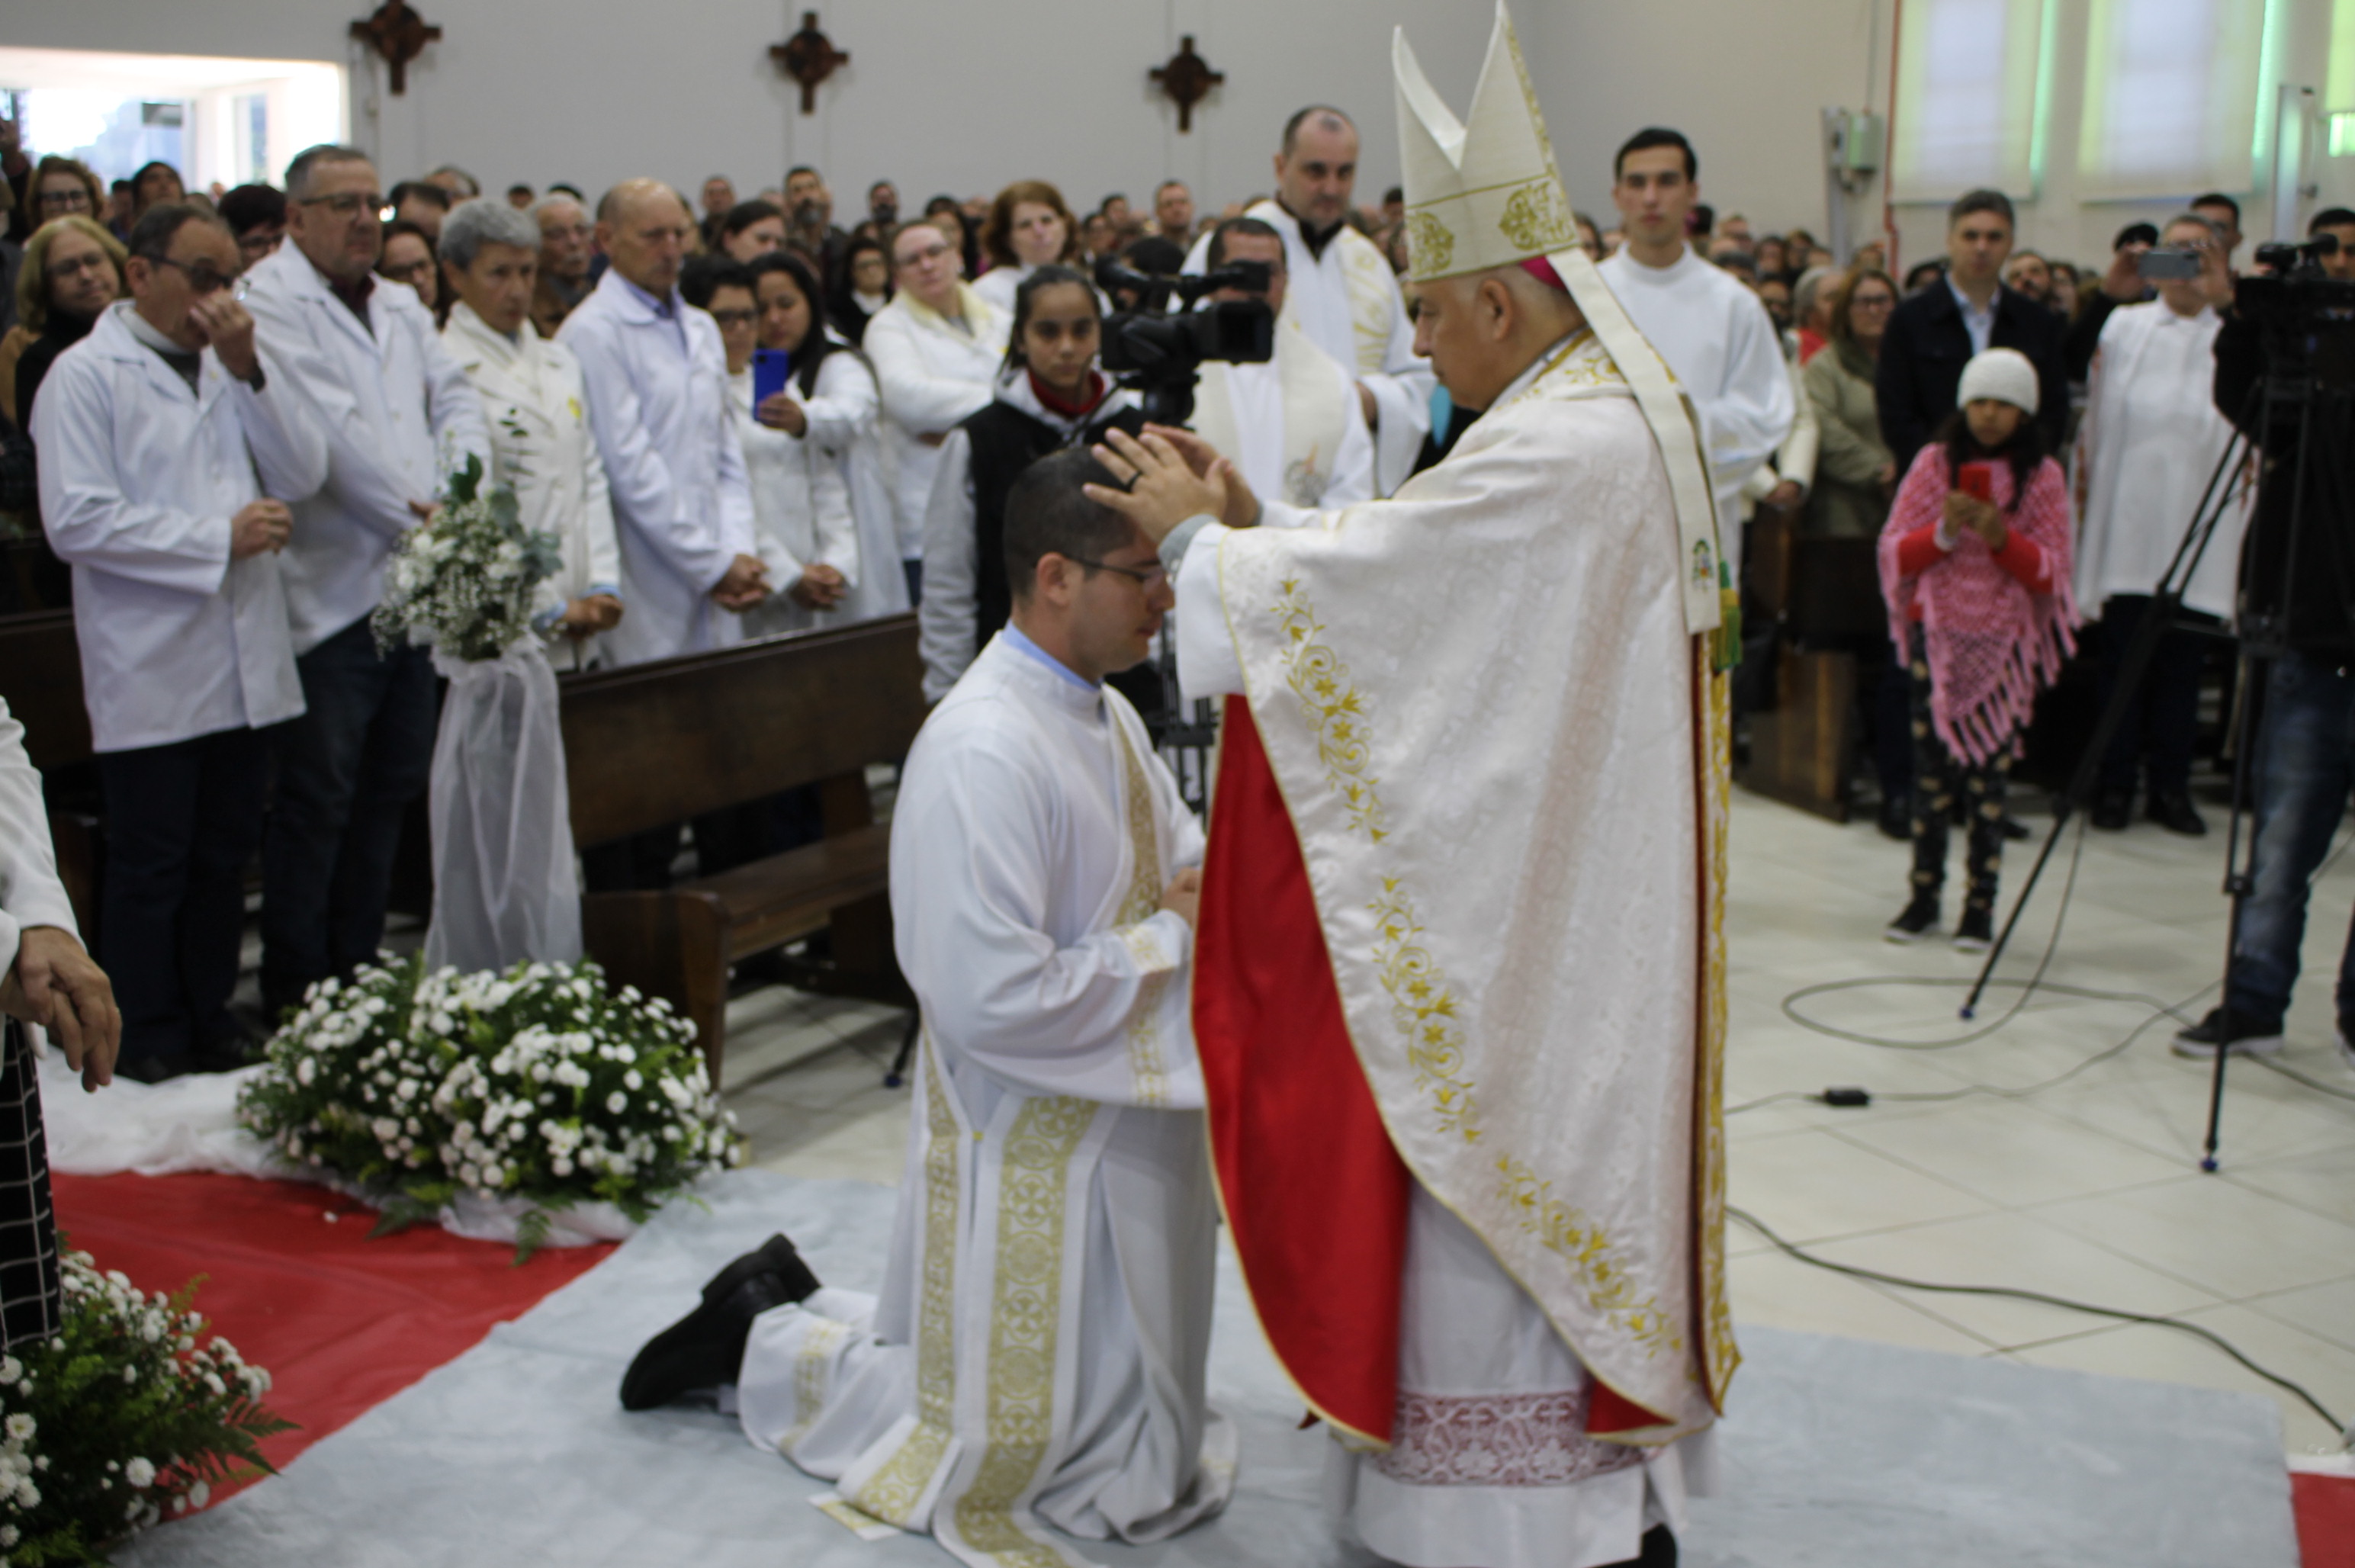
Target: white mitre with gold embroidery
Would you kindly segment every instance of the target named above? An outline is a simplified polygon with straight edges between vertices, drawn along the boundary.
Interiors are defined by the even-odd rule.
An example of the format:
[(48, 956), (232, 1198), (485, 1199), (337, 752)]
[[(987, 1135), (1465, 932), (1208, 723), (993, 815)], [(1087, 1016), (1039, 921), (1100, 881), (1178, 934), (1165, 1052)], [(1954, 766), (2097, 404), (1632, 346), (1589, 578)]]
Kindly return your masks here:
[(1495, 27), (1467, 119), (1459, 122), (1431, 85), (1400, 27), (1394, 36), (1394, 63), (1411, 276), (1425, 283), (1546, 258), (1628, 382), (1646, 417), (1666, 464), (1678, 515), (1687, 630), (1695, 635), (1715, 631), (1724, 617), (1715, 508), (1694, 414), (1662, 360), (1627, 315), (1582, 248), (1509, 14), (1498, 0)]

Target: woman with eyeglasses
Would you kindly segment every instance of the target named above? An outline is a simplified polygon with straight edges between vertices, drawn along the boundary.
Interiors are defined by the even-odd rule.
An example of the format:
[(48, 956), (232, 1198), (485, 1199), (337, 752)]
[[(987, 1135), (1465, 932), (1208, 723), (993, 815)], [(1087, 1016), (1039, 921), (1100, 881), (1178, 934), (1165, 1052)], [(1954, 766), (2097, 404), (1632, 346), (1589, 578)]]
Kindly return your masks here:
[(924, 594), (919, 608), (926, 698), (941, 699), (1010, 616), (1011, 598), (1004, 549), (1005, 503), (1016, 479), (1037, 460), (1063, 448), (1093, 446), (1111, 428), (1141, 434), (1145, 418), (1133, 392), (1113, 387), (1098, 367), (1103, 306), (1084, 274), (1058, 263), (1034, 269), (1014, 295), (1014, 324), (991, 403), (957, 424), (943, 445), (922, 532)]
[(0, 343), (0, 411), (20, 427), (28, 428), (34, 395), (57, 357), (86, 336), (105, 307), (126, 293), (123, 266), (128, 255), (123, 244), (90, 217), (76, 214), (47, 221), (27, 241), (16, 287), (17, 324)]
[(433, 315), (438, 325), (446, 318), (446, 311), (439, 305), (440, 278), (434, 240), (419, 223), (398, 219), (385, 226), (384, 241), (376, 270), (378, 276), (413, 287), (421, 302)]

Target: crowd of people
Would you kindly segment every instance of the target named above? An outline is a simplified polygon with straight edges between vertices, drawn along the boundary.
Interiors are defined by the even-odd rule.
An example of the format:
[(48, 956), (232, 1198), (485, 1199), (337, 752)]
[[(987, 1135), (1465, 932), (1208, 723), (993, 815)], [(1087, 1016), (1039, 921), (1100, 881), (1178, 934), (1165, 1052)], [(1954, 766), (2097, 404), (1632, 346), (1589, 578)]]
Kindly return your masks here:
[[(1180, 180), (1080, 212), (1041, 178), (903, 216), (897, 185), (877, 180), (847, 229), (814, 167), (749, 197), (714, 175), (694, 195), (641, 177), (601, 193), (515, 184), (495, 197), (453, 165), (389, 185), (357, 148), (311, 148), (272, 186), (193, 193), (162, 163), (109, 186), (74, 159), (5, 149), (12, 204), (0, 400), (22, 513), (69, 568), (112, 839), (103, 908), (117, 965), (150, 978), (126, 997), (127, 1066), (156, 1074), (240, 1060), (249, 1036), (229, 1010), (240, 866), (261, 845), (266, 1009), (375, 952), (404, 810), (424, 784), (436, 702), (425, 649), (378, 650), (368, 624), (392, 539), (432, 512), (445, 472), (472, 453), (564, 549), (538, 624), (559, 668), (629, 663), (918, 607), (928, 699), (942, 698), (1007, 620), (1004, 497), (1039, 456), (1143, 428), (1141, 407), (1100, 368), (1110, 294), (1094, 262), (1160, 275), (1259, 261), (1279, 331), (1268, 363), (1206, 366), (1195, 421), (1260, 494), (1310, 507), (1385, 496), (1445, 453), (1482, 410), (1455, 406), (1418, 352), (1403, 195), (1357, 202), (1358, 127), (1342, 111), (1312, 105), (1283, 127), (1272, 192), (1206, 214)], [(1573, 214), (1579, 240), (1700, 409), (1728, 563), (1761, 508), (1780, 508), (1804, 534), (1881, 539), (1891, 634), (1857, 650), (1882, 830), (1915, 845), (1911, 898), (1890, 935), (1909, 940), (1936, 925), (1948, 822), (1969, 827), (1962, 944), (1987, 941), (2004, 829), (2003, 770), (2083, 605), (2106, 696), (2172, 541), (2173, 504), (2230, 438), (2203, 378), (2241, 239), (2236, 204), (2211, 193), (2164, 226), (2129, 225), (2098, 276), (2017, 247), (2011, 203), (1986, 190), (1954, 204), (1944, 256), (1893, 279), (1880, 240), (1838, 258), (1800, 228), (1772, 234), (1700, 202), (1699, 155), (1682, 134), (1647, 130), (1614, 158), (1612, 227)], [(2126, 828), (2139, 784), (2149, 819), (2181, 834), (2205, 830), (2189, 787), (2203, 642), (2169, 632), (2105, 758), (2094, 824)], [(719, 871), (814, 830), (785, 808), (696, 822), (698, 866)], [(661, 886), (680, 843), (676, 829), (584, 851), (592, 888)], [(2187, 602), (2219, 626), (2232, 606), (2229, 538)], [(2151, 284), (2138, 263), (2155, 247), (2198, 256), (2197, 276)], [(1151, 670), (1122, 677), (1149, 712), (1179, 698)], [(2332, 209), (2314, 223), (2350, 240), (2332, 268), (2355, 268), (2355, 214)]]

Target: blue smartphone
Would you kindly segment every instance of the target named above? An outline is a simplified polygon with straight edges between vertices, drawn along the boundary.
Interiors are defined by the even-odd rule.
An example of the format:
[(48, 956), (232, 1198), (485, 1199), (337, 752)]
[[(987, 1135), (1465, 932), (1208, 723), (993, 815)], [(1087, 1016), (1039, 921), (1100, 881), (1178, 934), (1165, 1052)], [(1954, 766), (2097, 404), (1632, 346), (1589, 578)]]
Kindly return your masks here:
[(787, 389), (791, 368), (791, 356), (787, 351), (773, 349), (755, 349), (751, 363), (753, 408), (757, 411), (762, 403), (772, 395)]

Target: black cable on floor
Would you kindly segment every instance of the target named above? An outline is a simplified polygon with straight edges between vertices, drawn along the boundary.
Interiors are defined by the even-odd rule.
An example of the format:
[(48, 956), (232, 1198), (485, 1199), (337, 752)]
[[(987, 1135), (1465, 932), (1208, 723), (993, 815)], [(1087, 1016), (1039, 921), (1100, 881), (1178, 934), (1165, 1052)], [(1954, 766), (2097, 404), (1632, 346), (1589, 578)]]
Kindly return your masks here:
[(2302, 1401), (2340, 1438), (2342, 1450), (2355, 1450), (2355, 1429), (2339, 1419), (2303, 1385), (2265, 1369), (2213, 1330), (2179, 1318), (2113, 1308), (2016, 1287), (1946, 1284), (1911, 1279), (1820, 1257), (1785, 1239), (1748, 1211), (1729, 1205), (1727, 1214), (1753, 1229), (1780, 1251), (1806, 1264), (1845, 1275), (1906, 1289), (1951, 1294), (1980, 1295), (2024, 1300), (2086, 1314), (2174, 1328), (2206, 1340), (2249, 1371)]

